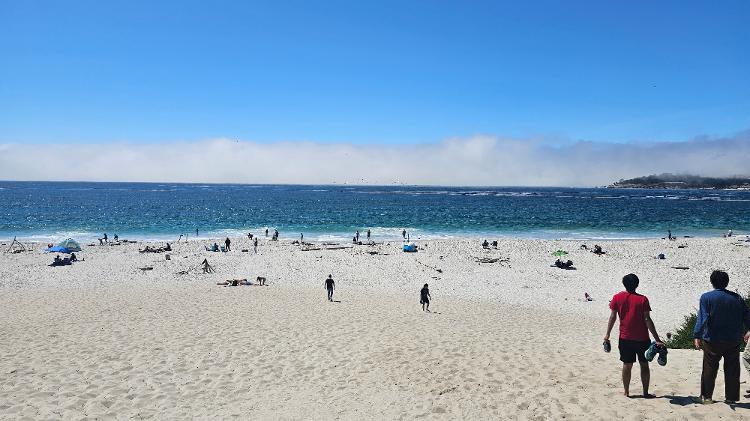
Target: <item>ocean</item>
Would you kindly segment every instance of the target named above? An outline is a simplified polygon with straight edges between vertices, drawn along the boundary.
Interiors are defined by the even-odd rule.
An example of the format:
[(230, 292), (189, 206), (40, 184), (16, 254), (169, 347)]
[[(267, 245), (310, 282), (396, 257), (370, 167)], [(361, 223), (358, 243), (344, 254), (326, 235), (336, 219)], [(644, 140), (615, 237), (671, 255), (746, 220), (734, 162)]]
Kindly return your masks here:
[(203, 237), (239, 236), (251, 232), (259, 235), (267, 228), (279, 230), (281, 238), (298, 238), (302, 232), (308, 240), (348, 241), (358, 229), (362, 236), (368, 228), (376, 240), (400, 239), (402, 229), (406, 229), (412, 238), (498, 237), (612, 239), (664, 237), (669, 229), (674, 235), (717, 236), (732, 228), (736, 233), (750, 233), (750, 191), (497, 187), (348, 186), (133, 183), (50, 182), (0, 182), (0, 238), (51, 241), (71, 237), (85, 241), (101, 237), (103, 233), (129, 239), (174, 240), (181, 234)]

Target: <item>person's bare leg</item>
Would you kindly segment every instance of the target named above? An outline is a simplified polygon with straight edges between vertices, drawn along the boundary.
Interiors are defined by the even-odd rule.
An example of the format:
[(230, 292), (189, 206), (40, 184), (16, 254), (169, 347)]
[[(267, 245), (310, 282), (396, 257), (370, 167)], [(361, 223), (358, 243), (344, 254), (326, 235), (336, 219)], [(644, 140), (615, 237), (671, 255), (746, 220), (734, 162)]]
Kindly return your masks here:
[(641, 379), (643, 387), (643, 394), (644, 398), (650, 398), (655, 396), (650, 394), (649, 395), (650, 375), (650, 369), (647, 361), (640, 363)]
[(629, 398), (629, 387), (631, 378), (631, 374), (633, 363), (623, 363), (622, 372), (622, 379), (624, 390), (624, 395)]

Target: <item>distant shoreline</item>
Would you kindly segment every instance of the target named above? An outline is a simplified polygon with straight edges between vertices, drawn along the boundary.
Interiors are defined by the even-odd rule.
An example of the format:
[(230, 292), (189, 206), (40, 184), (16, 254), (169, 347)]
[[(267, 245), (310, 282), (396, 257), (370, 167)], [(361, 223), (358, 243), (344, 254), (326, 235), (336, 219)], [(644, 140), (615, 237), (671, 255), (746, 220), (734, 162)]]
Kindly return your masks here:
[(750, 190), (750, 178), (742, 177), (706, 177), (691, 175), (660, 174), (634, 178), (630, 179), (622, 179), (606, 187), (609, 188), (640, 189), (666, 189), (681, 190), (685, 189), (712, 190)]

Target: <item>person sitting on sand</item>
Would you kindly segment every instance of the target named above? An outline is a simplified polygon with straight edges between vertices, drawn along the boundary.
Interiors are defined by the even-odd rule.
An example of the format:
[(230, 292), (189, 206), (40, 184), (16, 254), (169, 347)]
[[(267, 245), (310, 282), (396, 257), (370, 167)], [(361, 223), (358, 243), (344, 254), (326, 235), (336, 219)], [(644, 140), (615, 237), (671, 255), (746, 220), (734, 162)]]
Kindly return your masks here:
[(335, 287), (335, 283), (333, 279), (332, 280), (332, 275), (329, 274), (328, 278), (325, 281), (325, 287), (327, 291), (327, 297), (329, 302), (330, 302), (334, 301), (332, 299)]
[(487, 240), (485, 239), (482, 244), (482, 247), (486, 249), (489, 248), (489, 244)]
[(217, 285), (226, 286), (236, 286), (249, 285), (253, 285), (245, 278), (241, 279), (238, 279), (226, 280), (222, 282), (217, 282)]
[(611, 313), (608, 320), (606, 333), (604, 337), (605, 350), (608, 349), (610, 334), (618, 317), (620, 321), (618, 346), (622, 363), (622, 380), (625, 396), (630, 397), (629, 389), (631, 377), (632, 367), (637, 357), (640, 367), (640, 372), (644, 398), (653, 398), (655, 395), (649, 394), (650, 372), (645, 353), (650, 346), (649, 330), (658, 347), (665, 347), (664, 343), (660, 339), (650, 315), (651, 308), (647, 297), (637, 293), (636, 290), (639, 284), (639, 278), (634, 274), (628, 274), (621, 279), (625, 290), (615, 295), (610, 302)]
[(75, 262), (78, 261), (77, 256), (76, 257), (75, 253), (71, 253), (70, 260), (71, 262)]
[(491, 244), (494, 249), (497, 249), (498, 245), (498, 241), (497, 240), (493, 240)]
[(572, 260), (567, 260), (569, 261), (564, 262), (559, 259), (557, 259), (554, 264), (554, 266), (555, 266), (562, 269), (570, 269), (574, 266)]
[(63, 265), (63, 262), (60, 256), (61, 255), (56, 255), (53, 261), (52, 265), (55, 266), (59, 266)]
[(211, 248), (212, 253), (213, 252), (217, 252), (219, 251), (219, 247), (217, 243), (215, 241)]
[(114, 234), (114, 241), (116, 242), (120, 241), (119, 240), (118, 234)]
[(420, 291), (420, 303), (422, 306), (422, 310), (425, 311), (430, 312), (429, 308), (431, 296), (429, 291), (428, 284), (424, 284), (423, 288)]
[(599, 256), (606, 254), (599, 245), (595, 245), (593, 251), (593, 253)]

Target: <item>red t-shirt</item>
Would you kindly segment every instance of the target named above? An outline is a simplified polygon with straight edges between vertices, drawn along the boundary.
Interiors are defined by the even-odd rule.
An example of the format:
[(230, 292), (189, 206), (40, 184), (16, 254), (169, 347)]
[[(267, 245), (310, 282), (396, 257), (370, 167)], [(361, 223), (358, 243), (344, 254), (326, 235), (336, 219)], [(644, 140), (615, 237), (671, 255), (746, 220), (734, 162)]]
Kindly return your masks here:
[(640, 294), (623, 291), (614, 296), (610, 302), (610, 309), (615, 310), (618, 314), (620, 321), (619, 329), (620, 331), (620, 338), (629, 340), (640, 341), (650, 341), (648, 330), (644, 317), (644, 313), (651, 310), (649, 303), (648, 298)]

